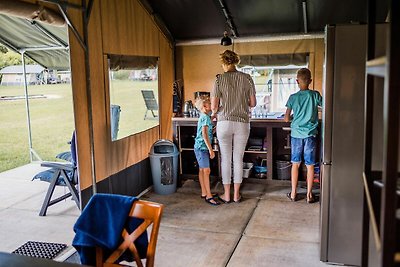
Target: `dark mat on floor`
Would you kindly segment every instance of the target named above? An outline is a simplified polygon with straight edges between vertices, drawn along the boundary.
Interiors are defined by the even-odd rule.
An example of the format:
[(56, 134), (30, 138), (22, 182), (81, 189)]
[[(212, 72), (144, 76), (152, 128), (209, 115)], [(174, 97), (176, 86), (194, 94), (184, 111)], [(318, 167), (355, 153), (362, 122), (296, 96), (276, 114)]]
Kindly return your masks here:
[(63, 250), (68, 246), (65, 244), (56, 243), (40, 242), (32, 241), (28, 241), (11, 253), (17, 254), (34, 257), (40, 258), (53, 259)]

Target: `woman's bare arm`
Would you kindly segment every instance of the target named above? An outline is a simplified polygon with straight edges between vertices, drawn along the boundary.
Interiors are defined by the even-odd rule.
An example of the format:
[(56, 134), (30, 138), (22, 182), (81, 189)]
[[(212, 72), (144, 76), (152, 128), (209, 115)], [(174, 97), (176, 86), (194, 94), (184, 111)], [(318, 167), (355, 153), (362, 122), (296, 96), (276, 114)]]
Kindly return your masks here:
[(211, 109), (213, 114), (216, 114), (218, 112), (219, 106), (219, 98), (217, 97), (211, 97)]
[(250, 96), (249, 105), (251, 107), (255, 107), (257, 103), (255, 95), (251, 95), (253, 96)]

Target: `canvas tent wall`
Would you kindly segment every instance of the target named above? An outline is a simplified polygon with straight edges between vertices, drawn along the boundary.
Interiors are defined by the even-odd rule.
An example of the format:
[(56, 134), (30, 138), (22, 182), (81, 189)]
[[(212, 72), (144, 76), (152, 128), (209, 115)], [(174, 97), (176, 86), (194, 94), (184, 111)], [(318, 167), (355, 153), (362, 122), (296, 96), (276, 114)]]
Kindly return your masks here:
[[(14, 66), (9, 66), (4, 68), (0, 70), (0, 74), (2, 74), (1, 85), (23, 85), (24, 83), (23, 72), (23, 65), (16, 65)], [(43, 72), (45, 68), (39, 65), (26, 65), (26, 76), (27, 84), (39, 84), (41, 80), (42, 72)]]
[[(93, 181), (97, 184), (102, 192), (111, 192), (126, 194), (137, 194), (146, 188), (149, 184), (148, 152), (152, 144), (161, 137), (170, 137), (172, 132), (170, 121), (172, 114), (172, 105), (160, 103), (160, 125), (145, 131), (114, 142), (111, 141), (109, 110), (104, 104), (107, 103), (108, 91), (105, 80), (108, 76), (104, 59), (104, 54), (122, 54), (152, 56), (159, 57), (159, 86), (160, 90), (159, 97), (166, 103), (172, 103), (172, 85), (174, 78), (174, 68), (173, 47), (168, 38), (160, 31), (152, 17), (144, 8), (138, 0), (123, 1), (119, 0), (89, 1), (90, 7), (88, 1), (74, 0), (61, 3), (69, 5), (66, 11), (72, 28), (61, 27), (47, 32), (51, 37), (45, 35), (41, 39), (39, 29), (28, 34), (14, 34), (19, 31), (19, 26), (14, 26), (15, 17), (1, 14), (1, 16), (9, 16), (7, 26), (14, 29), (6, 33), (7, 27), (1, 27), (0, 32), (1, 42), (16, 51), (24, 51), (29, 56), (45, 67), (53, 69), (50, 65), (53, 61), (54, 69), (62, 69), (55, 65), (59, 60), (42, 61), (35, 51), (23, 50), (31, 44), (28, 36), (32, 35), (32, 41), (36, 42), (46, 38), (51, 47), (44, 52), (70, 52), (72, 85), (74, 104), (75, 121), (77, 136), (78, 160), (82, 201), (87, 200), (96, 186)], [(53, 4), (43, 1), (30, 0), (22, 1), (1, 0), (0, 4), (0, 14), (3, 10), (1, 5), (7, 1), (13, 8), (13, 3), (29, 2), (33, 4), (48, 6)], [(31, 21), (22, 19), (17, 25), (25, 26), (31, 25)], [(35, 24), (40, 25), (47, 30), (51, 27), (40, 22)], [(52, 34), (61, 29), (66, 33)], [(17, 41), (13, 42), (6, 36), (11, 36)], [(0, 20), (1, 26), (5, 24)], [(36, 45), (41, 47), (44, 43)], [(124, 184), (129, 186), (120, 186)]]

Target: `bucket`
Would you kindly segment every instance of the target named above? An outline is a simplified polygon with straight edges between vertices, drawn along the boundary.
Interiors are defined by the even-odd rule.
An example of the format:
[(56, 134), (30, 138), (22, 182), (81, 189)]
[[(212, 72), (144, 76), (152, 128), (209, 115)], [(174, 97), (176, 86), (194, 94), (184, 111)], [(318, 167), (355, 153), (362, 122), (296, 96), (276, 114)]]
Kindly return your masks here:
[(291, 178), (291, 170), (292, 164), (290, 161), (286, 161), (276, 160), (275, 162), (277, 177), (278, 180), (290, 180)]

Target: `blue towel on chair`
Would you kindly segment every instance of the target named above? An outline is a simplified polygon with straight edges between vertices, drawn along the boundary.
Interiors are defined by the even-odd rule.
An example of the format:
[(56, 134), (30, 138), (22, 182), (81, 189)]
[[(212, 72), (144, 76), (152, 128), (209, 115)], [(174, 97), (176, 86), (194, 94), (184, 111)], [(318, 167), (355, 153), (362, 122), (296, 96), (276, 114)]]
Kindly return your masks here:
[[(121, 244), (122, 238), (121, 234), (124, 227), (126, 227), (130, 233), (140, 225), (144, 220), (132, 217), (127, 218), (133, 203), (138, 198), (119, 195), (107, 194), (99, 194), (94, 195), (89, 201), (74, 226), (75, 237), (72, 244), (76, 249), (80, 256), (82, 264), (92, 265), (96, 265), (96, 256), (95, 247), (99, 247), (103, 248), (104, 256), (106, 258)], [(147, 232), (145, 232), (134, 242), (141, 257), (145, 259), (146, 255), (148, 242)], [(123, 259), (130, 261), (134, 259), (127, 254)]]

